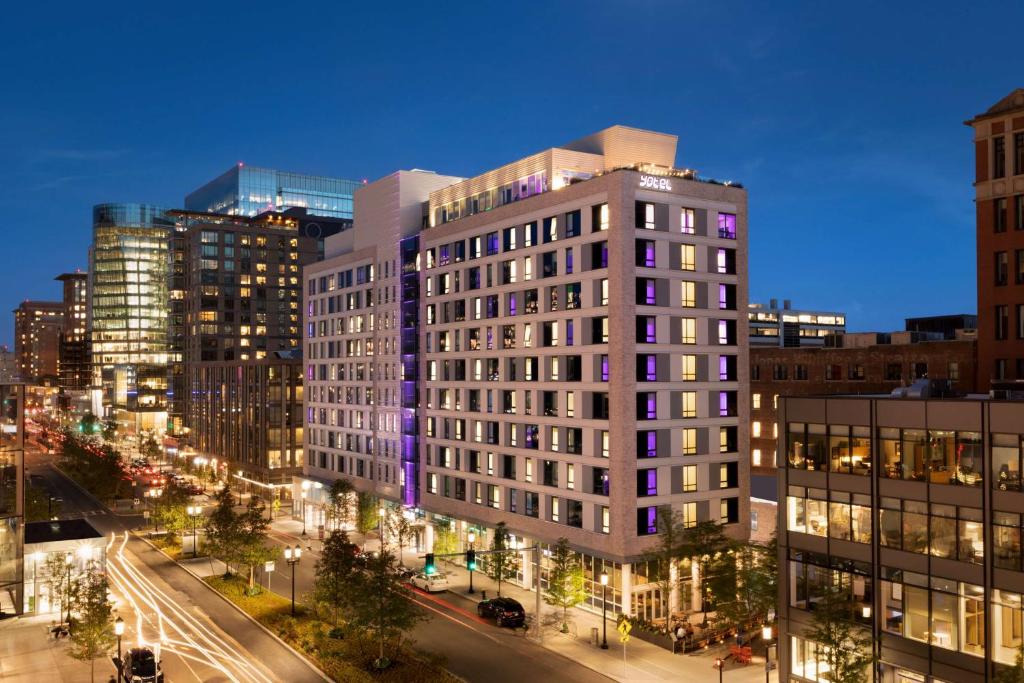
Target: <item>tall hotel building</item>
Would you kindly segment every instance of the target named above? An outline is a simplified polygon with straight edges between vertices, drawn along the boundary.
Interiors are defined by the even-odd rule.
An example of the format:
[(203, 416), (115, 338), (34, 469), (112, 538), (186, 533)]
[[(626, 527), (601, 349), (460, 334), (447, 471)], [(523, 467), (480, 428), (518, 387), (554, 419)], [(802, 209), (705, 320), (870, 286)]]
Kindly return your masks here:
[[(671, 506), (691, 525), (703, 520), (722, 521), (740, 538), (748, 534), (748, 409), (746, 192), (737, 186), (698, 179), (693, 171), (675, 169), (676, 136), (616, 126), (564, 146), (547, 150), (464, 181), (421, 171), (397, 172), (356, 192), (356, 228), (327, 241), (328, 260), (306, 268), (306, 474), (314, 504), (332, 478), (347, 477), (358, 487), (417, 512), (425, 524), (418, 546), (429, 549), (438, 525), (454, 530), (462, 541), (471, 526), (482, 539), (498, 522), (506, 523), (518, 542), (549, 544), (564, 536), (582, 554), (591, 590), (602, 570), (609, 574), (609, 607), (651, 618), (671, 607), (640, 558), (655, 543), (657, 510)], [(532, 568), (525, 562), (518, 579), (529, 586)], [(317, 515), (318, 506), (303, 505), (305, 515)]]

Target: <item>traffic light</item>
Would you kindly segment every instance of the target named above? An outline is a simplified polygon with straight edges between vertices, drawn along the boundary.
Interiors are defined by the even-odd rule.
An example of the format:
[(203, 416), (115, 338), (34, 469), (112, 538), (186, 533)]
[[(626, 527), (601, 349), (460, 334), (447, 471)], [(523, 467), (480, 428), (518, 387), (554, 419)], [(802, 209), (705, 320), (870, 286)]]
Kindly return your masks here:
[(476, 567), (475, 550), (470, 548), (466, 553), (466, 563), (468, 571), (475, 571)]
[(425, 566), (424, 570), (425, 574), (430, 575), (436, 573), (436, 569), (434, 557), (434, 553), (427, 553), (426, 556)]

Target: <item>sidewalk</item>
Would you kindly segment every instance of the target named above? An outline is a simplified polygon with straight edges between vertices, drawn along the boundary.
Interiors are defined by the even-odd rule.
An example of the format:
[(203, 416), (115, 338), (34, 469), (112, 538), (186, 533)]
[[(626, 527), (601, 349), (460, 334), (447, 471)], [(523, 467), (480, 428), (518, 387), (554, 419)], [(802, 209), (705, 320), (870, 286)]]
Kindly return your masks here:
[[(633, 636), (625, 647), (625, 663), (614, 614), (608, 613), (607, 635), (608, 649), (604, 651), (590, 641), (592, 628), (602, 629), (601, 616), (576, 608), (568, 611), (569, 634), (560, 633), (560, 610), (542, 603), (543, 621), (543, 647), (602, 674), (613, 680), (634, 683), (653, 681), (712, 681), (717, 679), (717, 671), (713, 666), (715, 659), (729, 655), (728, 645), (720, 645), (689, 654), (676, 654)], [(497, 584), (482, 572), (474, 572), (473, 579), (475, 594), (468, 594), (469, 574), (463, 567), (442, 562), (437, 567), (448, 576), (450, 585), (448, 593), (436, 594), (454, 605), (463, 602), (475, 612), (474, 605), (484, 599), (484, 591), (489, 598), (497, 595)], [(755, 642), (752, 662), (747, 665), (738, 664), (730, 659), (726, 660), (723, 679), (731, 683), (759, 683), (765, 680), (764, 644)], [(502, 582), (502, 595), (518, 600), (531, 616), (535, 605), (535, 593), (513, 584)], [(272, 531), (300, 539), (302, 528), (301, 521), (283, 517), (273, 521)], [(379, 548), (379, 541), (374, 533), (366, 537), (358, 533), (350, 533), (351, 540), (370, 551)], [(408, 549), (403, 554), (404, 565), (410, 567), (422, 567), (423, 561), (417, 552)], [(302, 542), (305, 550), (319, 556), (320, 544), (315, 533)], [(770, 673), (769, 683), (778, 683), (777, 669)]]
[[(90, 679), (90, 664), (73, 659), (67, 654), (68, 640), (55, 641), (47, 637), (46, 630), (53, 619), (52, 615), (34, 616), (13, 618), (0, 622), (0, 679), (6, 683), (88, 683)], [(105, 681), (115, 670), (110, 658), (98, 658), (95, 663), (96, 681)]]

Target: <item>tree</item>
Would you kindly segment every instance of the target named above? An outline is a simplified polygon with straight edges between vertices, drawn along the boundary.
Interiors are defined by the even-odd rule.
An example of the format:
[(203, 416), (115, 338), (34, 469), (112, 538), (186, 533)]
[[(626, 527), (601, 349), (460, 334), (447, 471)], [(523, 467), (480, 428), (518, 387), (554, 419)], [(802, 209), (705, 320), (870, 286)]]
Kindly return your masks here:
[(146, 433), (142, 440), (139, 450), (141, 455), (147, 458), (156, 459), (160, 457), (163, 453), (162, 449), (155, 436), (151, 433)]
[(818, 675), (831, 683), (860, 683), (866, 679), (865, 667), (874, 662), (874, 642), (870, 631), (854, 623), (852, 618), (855, 605), (850, 589), (841, 587), (827, 587), (815, 606), (810, 624), (803, 634), (808, 639), (819, 645), (818, 660), (826, 672)]
[(332, 482), (327, 492), (328, 506), (327, 510), (328, 518), (332, 521), (334, 528), (338, 529), (348, 525), (352, 520), (352, 499), (355, 487), (346, 479), (337, 479)]
[(371, 532), (377, 528), (379, 521), (379, 502), (377, 498), (369, 494), (362, 492), (357, 492), (357, 522), (358, 530), (364, 534)]
[(568, 633), (567, 610), (584, 602), (587, 598), (584, 573), (577, 554), (570, 547), (567, 538), (560, 538), (552, 550), (548, 589), (544, 599), (546, 603), (562, 609), (562, 621), (561, 632)]
[(995, 683), (1024, 683), (1024, 642), (1018, 648), (1015, 663), (1012, 667), (1005, 667), (1000, 670), (993, 679)]
[(331, 532), (324, 541), (320, 558), (316, 562), (313, 589), (311, 597), (315, 605), (327, 608), (331, 612), (333, 625), (337, 627), (341, 616), (347, 609), (351, 595), (350, 588), (355, 582), (363, 564), (359, 558), (358, 546), (349, 539), (347, 532), (341, 530)]
[(245, 512), (238, 516), (238, 541), (236, 558), (239, 564), (248, 566), (248, 592), (253, 593), (258, 592), (255, 586), (255, 568), (279, 557), (279, 549), (275, 546), (267, 546), (267, 532), (270, 522), (262, 515), (265, 507), (259, 499), (252, 497)]
[[(501, 596), (501, 583), (515, 575), (517, 567), (517, 558), (514, 553), (506, 552), (497, 552), (485, 556), (487, 560), (485, 569), (488, 576), (497, 582), (497, 595)], [(504, 522), (499, 522), (495, 529), (490, 550), (497, 551), (505, 551), (509, 550), (510, 535)]]
[(777, 547), (774, 539), (767, 545), (751, 543), (738, 545), (728, 552), (711, 561), (711, 570), (709, 574), (709, 594), (715, 596), (715, 607), (720, 621), (730, 628), (740, 630), (751, 624), (763, 620), (769, 612), (775, 610), (778, 586), (777, 559)]
[(113, 604), (108, 597), (109, 586), (107, 578), (95, 563), (91, 563), (82, 579), (79, 592), (73, 603), (76, 616), (74, 627), (71, 631), (71, 644), (68, 655), (78, 660), (90, 662), (90, 678), (95, 682), (94, 669), (96, 659), (105, 655), (109, 652), (115, 641), (112, 610)]
[(89, 412), (82, 417), (79, 423), (79, 432), (89, 435), (98, 433), (101, 429), (100, 421), (94, 413)]
[[(435, 527), (433, 547), (433, 552), (438, 555), (450, 555), (457, 552), (458, 544), (457, 535), (450, 525), (442, 523)], [(446, 561), (450, 562), (450, 558), (442, 558)]]
[(102, 436), (104, 440), (111, 441), (115, 439), (118, 427), (118, 423), (114, 417), (109, 417), (102, 423)]
[(701, 610), (704, 614), (705, 624), (710, 606), (711, 589), (712, 582), (710, 576), (717, 563), (734, 545), (734, 541), (725, 534), (723, 525), (713, 521), (702, 521), (691, 527), (686, 528), (680, 541), (679, 551), (680, 557), (687, 557), (698, 564), (700, 582), (699, 587), (701, 598)]
[(187, 490), (171, 479), (163, 489), (157, 506), (152, 515), (157, 526), (163, 525), (172, 536), (182, 532), (190, 527), (191, 521), (187, 514), (187, 507), (191, 501), (191, 497)]
[(59, 596), (62, 612), (69, 611), (69, 603), (73, 603), (79, 584), (73, 575), (74, 565), (66, 562), (64, 553), (48, 553), (45, 562), (46, 580), (49, 596)]
[(127, 491), (130, 486), (131, 479), (117, 450), (109, 444), (100, 444), (65, 429), (61, 457), (61, 468), (84, 488), (101, 500), (108, 500)]
[(238, 557), (239, 553), (241, 530), (241, 522), (239, 516), (234, 510), (234, 495), (227, 484), (215, 494), (215, 505), (213, 510), (206, 520), (206, 547), (209, 552), (211, 560), (211, 567), (214, 556), (225, 562), (227, 575), (231, 574), (231, 563)]
[[(679, 577), (677, 571), (678, 561), (684, 557), (683, 542), (687, 532), (681, 512), (675, 511), (666, 506), (658, 509), (656, 521), (658, 533), (658, 544), (645, 555), (652, 577), (659, 586), (663, 601), (669, 605), (673, 591), (679, 587)], [(663, 628), (667, 631), (669, 624), (667, 619)], [(677, 579), (673, 585), (673, 575)], [(673, 610), (679, 606), (672, 605)]]
[(356, 573), (353, 581), (348, 590), (347, 610), (349, 625), (354, 632), (369, 632), (376, 636), (379, 646), (379, 655), (376, 664), (378, 668), (385, 668), (390, 661), (385, 657), (385, 646), (394, 651), (400, 646), (402, 634), (427, 617), (410, 598), (409, 591), (401, 577), (392, 554), (383, 552), (366, 559), (364, 571)]
[(48, 490), (31, 484), (26, 484), (25, 491), (25, 522), (49, 520), (52, 516), (60, 515), (62, 505), (60, 501), (52, 499)]
[(399, 511), (388, 516), (386, 525), (390, 536), (395, 539), (398, 549), (397, 559), (400, 566), (404, 566), (403, 558), (402, 554), (405, 546), (413, 534), (413, 525), (403, 513)]

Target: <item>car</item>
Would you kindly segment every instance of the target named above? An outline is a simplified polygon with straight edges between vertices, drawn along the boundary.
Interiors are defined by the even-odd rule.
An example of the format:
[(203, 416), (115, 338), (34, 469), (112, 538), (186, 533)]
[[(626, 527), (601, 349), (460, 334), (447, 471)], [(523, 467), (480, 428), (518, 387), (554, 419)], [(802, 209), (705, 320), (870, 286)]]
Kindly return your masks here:
[(196, 495), (200, 495), (204, 493), (204, 488), (194, 484), (190, 484), (185, 487), (189, 495), (195, 496)]
[(435, 592), (443, 592), (449, 588), (449, 583), (446, 575), (442, 573), (427, 574), (424, 572), (418, 572), (409, 579), (410, 584), (415, 587), (430, 593)]
[(130, 648), (125, 656), (123, 669), (125, 681), (129, 683), (163, 683), (164, 679), (161, 662), (156, 659), (152, 649), (145, 647)]
[(409, 581), (412, 577), (418, 573), (418, 570), (408, 567), (399, 567), (398, 574), (402, 580)]
[(505, 597), (496, 597), (479, 603), (477, 607), (478, 616), (486, 618), (494, 618), (497, 626), (502, 627), (506, 626), (515, 627), (523, 626), (525, 622), (525, 610), (519, 602), (511, 598)]

